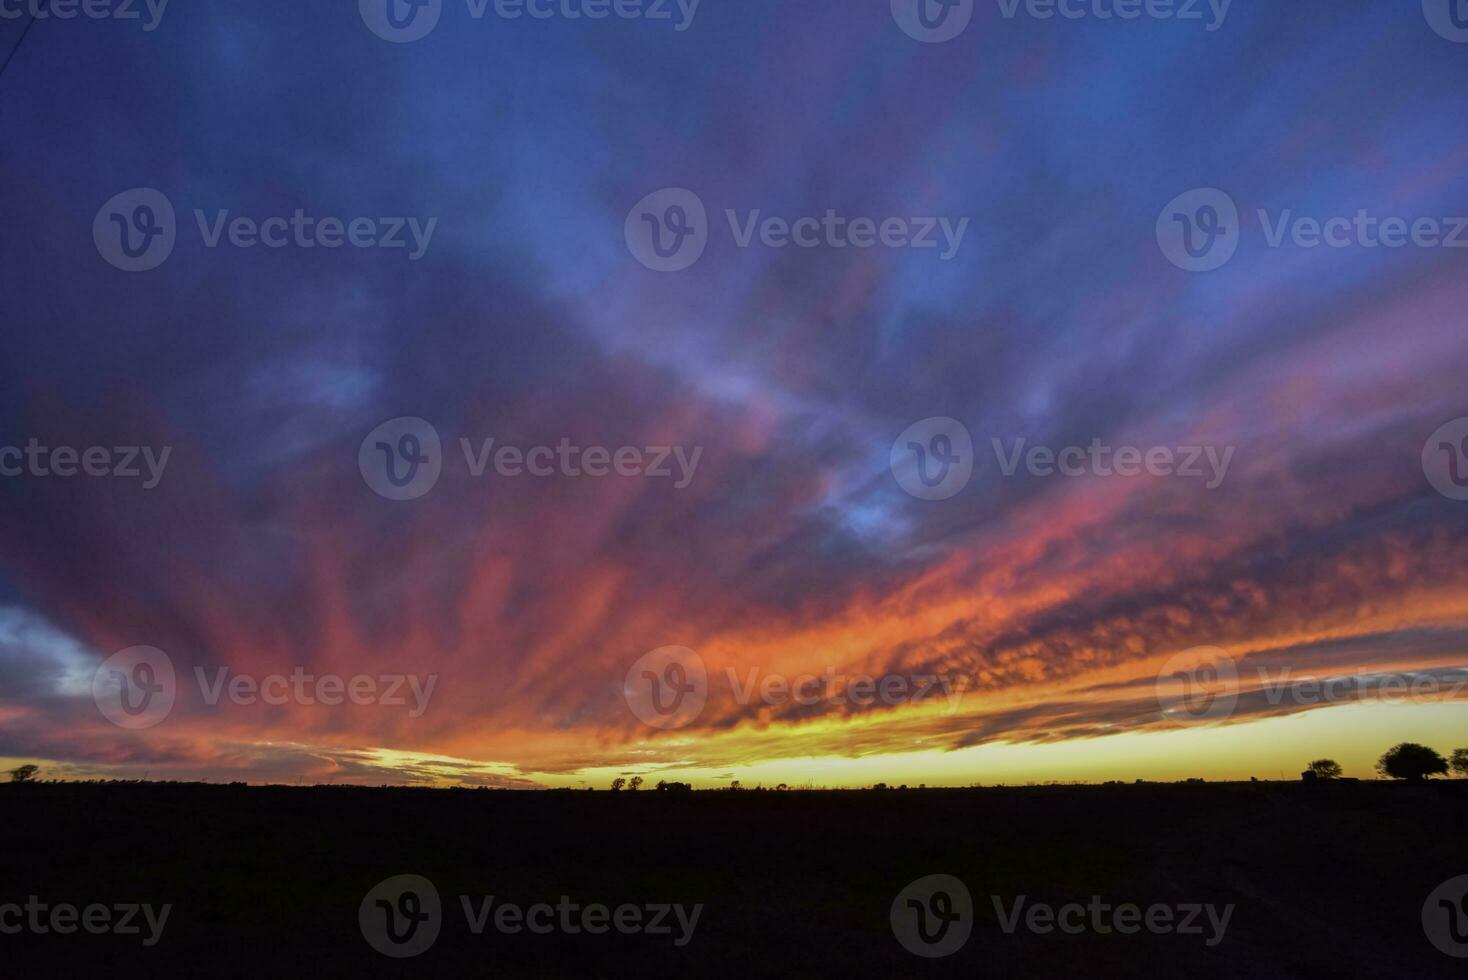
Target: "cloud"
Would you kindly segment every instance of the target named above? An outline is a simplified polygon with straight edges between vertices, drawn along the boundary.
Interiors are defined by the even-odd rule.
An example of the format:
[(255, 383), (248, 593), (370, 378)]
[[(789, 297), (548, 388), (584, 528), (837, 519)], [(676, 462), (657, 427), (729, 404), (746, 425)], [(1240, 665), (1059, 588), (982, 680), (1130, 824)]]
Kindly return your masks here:
[[(1150, 688), (1159, 660), (1196, 644), (1223, 646), (1245, 663), (1315, 670), (1429, 672), (1461, 662), (1463, 510), (1423, 481), (1422, 441), (1463, 406), (1460, 266), (1429, 250), (1269, 250), (1257, 229), (1257, 209), (1438, 215), (1463, 197), (1454, 61), (1415, 18), (1383, 11), (1323, 28), (1303, 10), (1234, 11), (1226, 32), (1067, 30), (997, 19), (949, 46), (914, 46), (880, 10), (868, 18), (837, 2), (749, 2), (746, 16), (701, 12), (700, 30), (669, 38), (611, 28), (520, 34), (473, 22), (414, 46), (379, 43), (348, 9), (171, 10), (167, 34), (44, 36), (66, 73), (7, 72), (5, 185), (0, 246), (9, 329), (0, 371), (0, 445), (171, 447), (169, 469), (156, 490), (116, 479), (0, 478), (0, 754), (44, 758), (74, 770), (518, 786), (607, 767), (702, 765), (729, 774), (757, 761), (1084, 738), (1162, 725)], [(842, 673), (951, 681), (963, 701), (741, 703), (720, 685), (692, 726), (663, 734), (642, 727), (621, 700), (624, 671), (642, 653), (671, 643), (696, 648), (716, 675)], [(205, 248), (193, 212), (257, 217), (436, 216), (434, 247), (416, 263), (391, 250)], [(1031, 445), (1204, 446), (1236, 452), (1222, 486), (1183, 479), (1001, 475), (990, 440)], [(727, 228), (735, 215), (969, 219), (957, 257), (879, 248), (739, 248)], [(631, 477), (474, 477), (459, 448), (495, 444), (701, 448), (691, 485)], [(193, 677), (223, 667), (237, 674), (434, 675), (438, 686), (421, 716), (381, 705), (207, 703)], [(1158, 208), (1182, 189), (1226, 183), (1246, 216), (1239, 256), (1208, 277), (1179, 275), (1152, 239)], [(121, 733), (99, 717), (86, 685), (100, 659), (136, 643), (166, 649), (184, 681), (173, 713), (155, 729)], [(157, 186), (180, 214), (180, 246), (155, 273), (123, 276), (97, 256), (88, 233), (98, 205), (127, 186)], [(643, 270), (620, 241), (628, 207), (663, 185), (694, 188), (715, 223), (708, 253), (676, 277)], [(980, 453), (972, 483), (949, 502), (911, 499), (887, 470), (892, 439), (932, 415), (961, 419)], [(438, 486), (414, 502), (376, 497), (356, 470), (360, 440), (386, 418), (430, 419), (448, 451)], [(1236, 721), (1295, 709), (1247, 696)], [(1326, 72), (1347, 51), (1358, 71)]]

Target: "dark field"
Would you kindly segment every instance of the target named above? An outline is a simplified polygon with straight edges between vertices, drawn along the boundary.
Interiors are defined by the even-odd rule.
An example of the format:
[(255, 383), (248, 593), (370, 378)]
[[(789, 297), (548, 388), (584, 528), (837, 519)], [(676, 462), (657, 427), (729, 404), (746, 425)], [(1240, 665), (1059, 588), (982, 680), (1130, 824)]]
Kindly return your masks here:
[[(0, 852), (0, 903), (173, 905), (156, 945), (145, 948), (146, 922), (137, 935), (0, 934), (0, 955), (10, 976), (82, 976), (94, 971), (212, 976), (279, 975), (572, 976), (843, 976), (1409, 977), (1462, 976), (1468, 964), (1434, 950), (1420, 923), (1423, 901), (1444, 880), (1468, 872), (1468, 788), (1465, 784), (1215, 784), (863, 792), (541, 792), (263, 787), (180, 784), (42, 784), (0, 787), (5, 840)], [(1073, 902), (1235, 906), (1221, 942), (1204, 917), (1199, 935), (1002, 932), (991, 896), (1057, 905)], [(539, 902), (704, 906), (686, 946), (670, 913), (668, 934), (470, 932), (459, 896), (490, 897), (527, 908)], [(944, 959), (920, 959), (898, 944), (888, 916), (895, 897), (914, 879), (939, 873), (957, 876), (973, 893), (974, 931), (962, 949)], [(358, 906), (379, 881), (401, 874), (423, 875), (443, 900), (441, 932), (430, 948), (412, 959), (392, 959), (371, 949), (358, 922)]]

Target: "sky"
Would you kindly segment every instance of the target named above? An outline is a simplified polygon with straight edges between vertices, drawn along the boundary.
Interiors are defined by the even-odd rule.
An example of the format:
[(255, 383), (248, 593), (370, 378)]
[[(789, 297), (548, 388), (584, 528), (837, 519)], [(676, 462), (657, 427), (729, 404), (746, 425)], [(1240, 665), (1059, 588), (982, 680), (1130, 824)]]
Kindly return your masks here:
[[(44, 776), (530, 787), (605, 786), (615, 777), (798, 786), (1286, 777), (1325, 755), (1361, 777), (1392, 743), (1468, 746), (1468, 388), (1468, 218), (1468, 38), (1434, 2), (1198, 3), (1199, 17), (1105, 17), (1111, 0), (1050, 9), (978, 0), (929, 29), (905, 0), (706, 0), (592, 17), (596, 0), (519, 5), (443, 0), (425, 7), (193, 0), (122, 16), (37, 19), (0, 81), (0, 763), (40, 763)], [(27, 25), (0, 2), (0, 60)]]

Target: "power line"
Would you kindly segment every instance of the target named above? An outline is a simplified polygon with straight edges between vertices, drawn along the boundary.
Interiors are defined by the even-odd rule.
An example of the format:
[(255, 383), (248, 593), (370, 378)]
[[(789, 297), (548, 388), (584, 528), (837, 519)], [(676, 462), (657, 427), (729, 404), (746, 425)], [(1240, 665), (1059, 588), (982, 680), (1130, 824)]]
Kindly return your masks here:
[(3, 77), (10, 64), (14, 59), (16, 54), (24, 42), (31, 28), (37, 20), (36, 16), (32, 14), (24, 27), (18, 40), (15, 45), (11, 50), (4, 63), (0, 67), (0, 77)]

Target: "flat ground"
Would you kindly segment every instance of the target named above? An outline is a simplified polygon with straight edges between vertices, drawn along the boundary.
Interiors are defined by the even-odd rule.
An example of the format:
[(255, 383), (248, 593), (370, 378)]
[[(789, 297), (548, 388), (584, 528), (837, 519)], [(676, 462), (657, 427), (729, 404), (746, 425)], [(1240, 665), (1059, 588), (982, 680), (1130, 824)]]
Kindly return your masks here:
[[(0, 787), (0, 903), (173, 905), (159, 943), (145, 949), (141, 935), (0, 935), (0, 959), (11, 976), (83, 976), (88, 970), (189, 975), (669, 976), (1324, 977), (1463, 977), (1468, 961), (1446, 957), (1427, 941), (1419, 918), (1425, 897), (1445, 879), (1468, 873), (1468, 781), (1417, 786), (1374, 783), (1312, 787), (1272, 783), (899, 791), (637, 793), (257, 787), (186, 784), (42, 784)], [(690, 942), (677, 948), (671, 936), (471, 933), (459, 897), (477, 905), (490, 895), (526, 907), (542, 902), (704, 905)], [(1089, 902), (1235, 905), (1223, 941), (1209, 948), (1204, 935), (1003, 932), (991, 895), (1006, 904)], [(908, 883), (929, 874), (953, 874), (974, 896), (974, 932), (962, 949), (945, 959), (919, 959), (899, 945), (888, 918), (893, 901)], [(411, 872), (431, 880), (443, 900), (438, 941), (415, 959), (390, 959), (370, 948), (357, 921), (362, 898), (383, 879)]]

